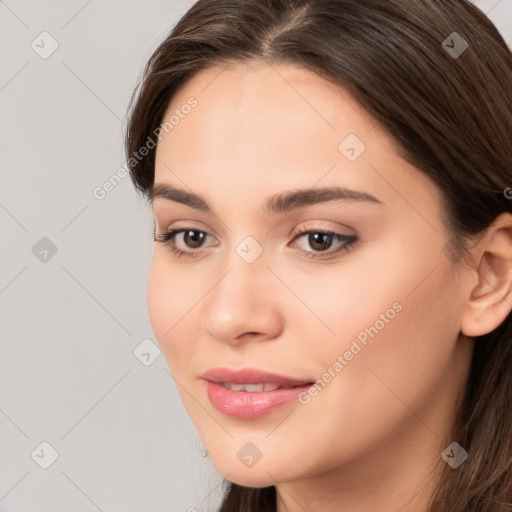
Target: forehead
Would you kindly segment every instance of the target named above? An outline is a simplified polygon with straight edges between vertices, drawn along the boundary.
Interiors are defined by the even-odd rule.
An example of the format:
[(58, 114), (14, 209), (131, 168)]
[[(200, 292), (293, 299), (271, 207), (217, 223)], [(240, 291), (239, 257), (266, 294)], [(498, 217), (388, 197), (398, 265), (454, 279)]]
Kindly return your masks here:
[[(324, 79), (307, 69), (288, 63), (267, 63), (259, 62), (219, 65), (200, 71), (182, 85), (169, 104), (163, 121), (178, 114), (180, 120), (169, 132), (164, 134), (157, 147), (155, 174), (155, 182), (169, 182), (179, 186), (188, 185), (196, 191), (203, 190), (205, 196), (212, 195), (211, 190), (254, 196), (264, 190), (266, 196), (279, 190), (320, 185), (339, 185), (366, 190), (389, 204), (406, 199), (421, 204), (425, 198), (415, 197), (426, 193), (431, 201), (436, 192), (430, 180), (400, 157), (394, 141), (374, 118), (342, 87)], [(183, 109), (192, 96), (198, 103), (193, 109)]]
[[(183, 125), (194, 125), (195, 130), (201, 127), (214, 128), (223, 135), (240, 136), (250, 130), (270, 139), (276, 133), (282, 141), (288, 134), (299, 140), (300, 132), (309, 137), (316, 133), (319, 138), (326, 135), (341, 136), (348, 126), (353, 132), (361, 134), (376, 127), (377, 123), (344, 88), (321, 77), (306, 68), (290, 63), (274, 63), (258, 61), (252, 61), (244, 64), (237, 62), (214, 66), (200, 71), (184, 83), (173, 97), (165, 115), (167, 119), (186, 104), (191, 95), (198, 100), (198, 108), (194, 109), (195, 114), (200, 111), (201, 115), (195, 115)], [(183, 130), (175, 129), (169, 136), (176, 139)]]

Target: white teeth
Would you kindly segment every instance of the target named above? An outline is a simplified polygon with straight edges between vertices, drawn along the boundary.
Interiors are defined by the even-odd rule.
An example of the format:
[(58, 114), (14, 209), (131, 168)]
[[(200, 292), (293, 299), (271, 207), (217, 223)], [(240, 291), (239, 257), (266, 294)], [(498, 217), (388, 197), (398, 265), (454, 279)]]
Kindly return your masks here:
[(252, 384), (247, 384), (225, 383), (221, 383), (222, 386), (233, 391), (257, 392), (268, 391), (273, 391), (279, 389), (280, 387), (279, 385), (270, 383)]
[(281, 388), (280, 387), (280, 386), (276, 384), (275, 384), (268, 383), (264, 384), (264, 391), (273, 391)]

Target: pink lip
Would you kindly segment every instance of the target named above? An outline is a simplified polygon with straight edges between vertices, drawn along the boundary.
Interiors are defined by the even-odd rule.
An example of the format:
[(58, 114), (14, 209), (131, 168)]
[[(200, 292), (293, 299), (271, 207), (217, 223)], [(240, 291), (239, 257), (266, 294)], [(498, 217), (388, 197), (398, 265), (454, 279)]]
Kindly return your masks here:
[[(209, 399), (214, 407), (227, 416), (242, 419), (253, 419), (264, 416), (270, 413), (276, 408), (295, 399), (314, 383), (310, 380), (299, 380), (255, 369), (247, 368), (237, 371), (226, 368), (214, 368), (201, 375), (205, 382)], [(221, 385), (220, 382), (243, 384), (271, 383), (291, 387), (270, 391), (255, 392), (233, 391), (228, 389)]]

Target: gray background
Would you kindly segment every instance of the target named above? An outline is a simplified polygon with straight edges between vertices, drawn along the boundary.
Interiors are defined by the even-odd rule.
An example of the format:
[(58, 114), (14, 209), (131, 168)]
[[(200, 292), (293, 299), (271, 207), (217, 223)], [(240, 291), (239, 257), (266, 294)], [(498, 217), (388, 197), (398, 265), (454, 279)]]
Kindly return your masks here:
[[(0, 3), (0, 37), (3, 57), (0, 72), (0, 144), (1, 166), (0, 218), (2, 233), (0, 283), (1, 330), (0, 387), (0, 512), (152, 511), (187, 512), (215, 510), (219, 503), (221, 478), (203, 453), (203, 446), (180, 401), (163, 355), (159, 355), (146, 308), (146, 279), (152, 251), (151, 213), (126, 177), (100, 201), (92, 194), (125, 164), (122, 143), (127, 103), (147, 57), (194, 1), (190, 0), (114, 1), (97, 0), (47, 1), (10, 0)], [(488, 0), (476, 2), (488, 14), (512, 45), (512, 0)], [(41, 32), (48, 32), (58, 45), (56, 52), (42, 59), (55, 43)], [(40, 467), (52, 462), (52, 450), (41, 442), (48, 442), (59, 456), (47, 469)]]

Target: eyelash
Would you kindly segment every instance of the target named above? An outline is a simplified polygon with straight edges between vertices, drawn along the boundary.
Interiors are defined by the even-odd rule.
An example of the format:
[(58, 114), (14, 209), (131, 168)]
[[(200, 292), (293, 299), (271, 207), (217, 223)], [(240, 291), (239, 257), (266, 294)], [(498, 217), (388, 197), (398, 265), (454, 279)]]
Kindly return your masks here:
[[(327, 230), (318, 229), (301, 231), (295, 234), (292, 241), (296, 240), (302, 236), (312, 234), (323, 234), (332, 236), (336, 240), (344, 243), (341, 247), (334, 251), (328, 252), (313, 253), (306, 251), (306, 257), (311, 259), (320, 258), (326, 259), (335, 255), (352, 249), (355, 244), (358, 240), (357, 236), (353, 235), (346, 235)], [(171, 250), (178, 258), (183, 256), (192, 258), (197, 257), (197, 251), (183, 251), (177, 248), (174, 242), (175, 236), (181, 233), (191, 231), (208, 235), (205, 231), (192, 228), (180, 228), (178, 229), (171, 229), (163, 233), (158, 233), (154, 232), (154, 241), (164, 244), (168, 244)]]

